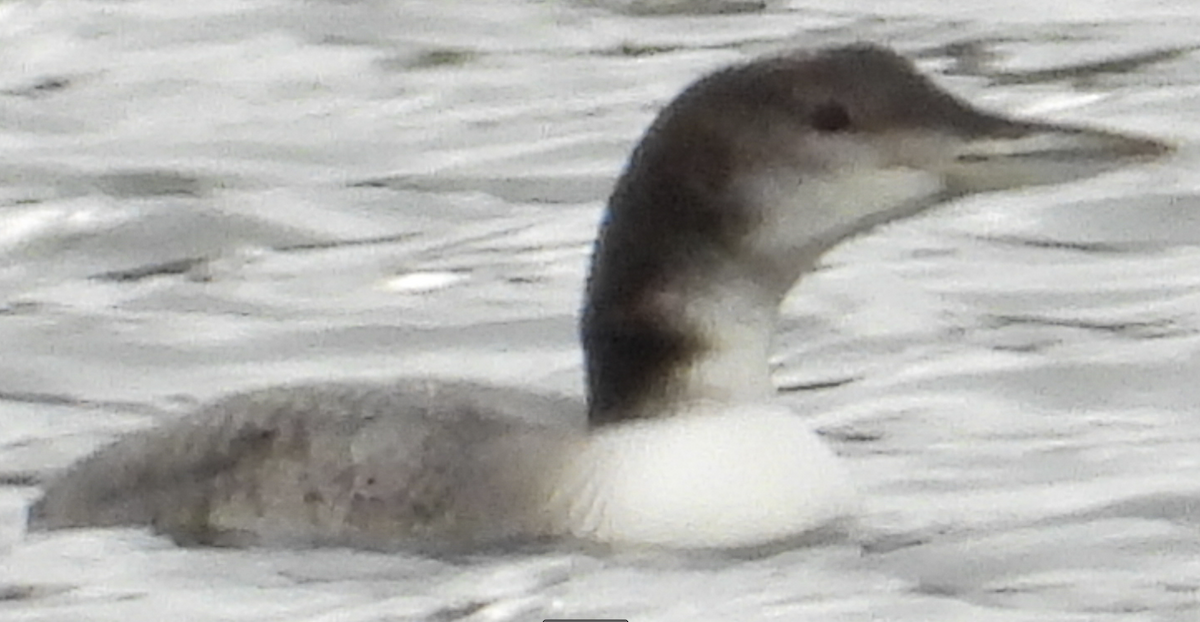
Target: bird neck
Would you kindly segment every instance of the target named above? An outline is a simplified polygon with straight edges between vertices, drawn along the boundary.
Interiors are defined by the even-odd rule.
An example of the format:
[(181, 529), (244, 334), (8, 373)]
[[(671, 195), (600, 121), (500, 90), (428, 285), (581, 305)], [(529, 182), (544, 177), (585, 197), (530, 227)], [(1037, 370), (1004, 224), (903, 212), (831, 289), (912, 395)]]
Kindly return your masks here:
[(627, 420), (660, 417), (677, 412), (698, 401), (740, 402), (761, 400), (773, 393), (768, 361), (778, 310), (778, 297), (763, 292), (753, 283), (737, 280), (701, 285), (682, 278), (653, 286), (645, 282), (636, 288), (592, 281), (593, 294), (583, 324), (589, 395), (589, 422), (594, 427)]
[(633, 164), (617, 185), (596, 245), (581, 327), (589, 395), (589, 423), (595, 427), (626, 420), (659, 417), (686, 410), (697, 401), (748, 401), (769, 398), (773, 393), (769, 370), (769, 356), (781, 302), (802, 275), (814, 269), (822, 254), (840, 241), (883, 222), (916, 213), (942, 200), (934, 177), (915, 171), (881, 171), (801, 180), (794, 168), (778, 167), (757, 175), (738, 175), (713, 164), (682, 169), (679, 160), (651, 162), (647, 154), (635, 153)]
[(615, 189), (596, 245), (581, 326), (589, 396), (589, 423), (594, 427), (628, 420), (667, 416), (700, 401), (732, 402), (764, 399), (773, 393), (768, 360), (780, 303), (796, 279), (811, 264), (795, 256), (780, 264), (777, 255), (758, 259), (747, 243), (762, 224), (742, 200), (728, 191), (730, 170), (723, 166), (720, 149), (708, 149), (706, 161), (659, 157), (651, 146), (642, 146)]

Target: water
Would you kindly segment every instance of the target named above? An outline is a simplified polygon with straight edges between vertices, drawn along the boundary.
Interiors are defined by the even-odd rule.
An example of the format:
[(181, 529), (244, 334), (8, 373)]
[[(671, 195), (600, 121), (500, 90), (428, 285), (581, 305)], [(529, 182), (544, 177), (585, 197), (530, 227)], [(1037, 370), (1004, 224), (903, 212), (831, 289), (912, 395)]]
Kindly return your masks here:
[[(67, 0), (0, 3), (0, 482), (0, 620), (480, 621), (607, 616), (635, 620), (1196, 620), (1200, 606), (1200, 337), (1200, 181), (1195, 177), (1200, 55), (1194, 52), (1200, 9), (1190, 2), (862, 2), (833, 10), (827, 2), (595, 0), (585, 2), (321, 1), (112, 2)], [(764, 51), (863, 39), (897, 46), (957, 93), (996, 110), (1111, 126), (1175, 140), (1182, 149), (1172, 160), (1063, 186), (975, 197), (845, 244), (789, 300), (776, 363), (784, 400), (811, 416), (853, 469), (867, 500), (856, 539), (749, 560), (598, 557), (567, 551), (450, 561), (353, 551), (185, 550), (136, 530), (98, 530), (24, 536), (23, 513), (39, 478), (103, 442), (224, 392), (276, 382), (433, 374), (574, 394), (581, 392), (574, 323), (589, 246), (608, 186), (655, 109), (701, 72)]]

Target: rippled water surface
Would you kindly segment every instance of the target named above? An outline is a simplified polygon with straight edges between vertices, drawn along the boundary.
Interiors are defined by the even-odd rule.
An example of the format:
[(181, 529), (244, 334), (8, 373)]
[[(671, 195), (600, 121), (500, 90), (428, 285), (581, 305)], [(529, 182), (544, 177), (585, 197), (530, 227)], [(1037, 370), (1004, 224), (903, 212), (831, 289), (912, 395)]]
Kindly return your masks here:
[[(648, 622), (675, 620), (1200, 620), (1200, 185), (1194, 141), (1200, 134), (1200, 7), (1189, 1), (943, 2), (928, 0), (841, 3), (736, 0), (418, 1), (218, 0), (207, 2), (65, 0), (0, 3), (0, 480), (0, 620), (476, 621), (608, 617)], [(859, 40), (887, 43), (914, 58), (949, 88), (989, 108), (1158, 135), (1181, 146), (1173, 159), (1063, 186), (975, 197), (844, 244), (789, 299), (776, 359), (781, 398), (811, 418), (854, 470), (867, 503), (853, 539), (755, 559), (633, 559), (558, 552), (449, 561), (343, 550), (292, 551), (183, 549), (139, 531), (103, 530), (24, 535), (24, 510), (42, 477), (107, 440), (234, 389), (286, 381), (433, 374), (574, 394), (582, 392), (574, 323), (590, 242), (607, 190), (633, 142), (659, 106), (701, 72), (766, 51)]]

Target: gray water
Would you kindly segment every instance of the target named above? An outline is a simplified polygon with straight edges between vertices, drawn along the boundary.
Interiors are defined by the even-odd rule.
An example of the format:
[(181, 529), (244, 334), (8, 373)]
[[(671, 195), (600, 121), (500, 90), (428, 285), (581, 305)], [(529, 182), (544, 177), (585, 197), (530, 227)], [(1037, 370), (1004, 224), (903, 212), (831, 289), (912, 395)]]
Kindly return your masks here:
[[(937, 2), (695, 1), (218, 0), (206, 2), (64, 0), (0, 3), (0, 480), (0, 619), (51, 621), (493, 621), (607, 617), (643, 622), (710, 620), (1070, 620), (1200, 620), (1200, 184), (1194, 140), (1200, 136), (1200, 7), (1187, 0)], [(1171, 160), (1062, 186), (980, 196), (886, 228), (837, 248), (789, 300), (775, 366), (783, 400), (811, 419), (850, 466), (863, 489), (866, 506), (851, 539), (756, 559), (635, 559), (559, 551), (450, 561), (356, 551), (188, 550), (137, 530), (93, 530), (25, 535), (22, 516), (40, 478), (111, 438), (184, 412), (198, 401), (241, 388), (301, 380), (436, 375), (578, 395), (582, 389), (574, 323), (589, 246), (610, 183), (655, 110), (699, 73), (761, 52), (859, 40), (894, 45), (959, 94), (991, 109), (1157, 135), (1181, 146)]]

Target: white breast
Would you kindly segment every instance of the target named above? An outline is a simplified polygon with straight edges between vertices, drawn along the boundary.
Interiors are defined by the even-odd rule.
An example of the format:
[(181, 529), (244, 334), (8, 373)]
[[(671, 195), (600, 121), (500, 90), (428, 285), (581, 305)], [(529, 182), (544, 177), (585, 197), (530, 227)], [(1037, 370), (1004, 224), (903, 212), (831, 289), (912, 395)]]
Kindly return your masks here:
[(713, 405), (702, 410), (667, 418), (630, 423), (596, 432), (579, 454), (570, 459), (559, 485), (557, 509), (565, 512), (569, 528), (574, 536), (609, 542), (656, 545), (681, 548), (746, 547), (764, 544), (808, 532), (854, 510), (857, 498), (845, 468), (800, 417), (781, 407), (755, 404), (730, 407)]

